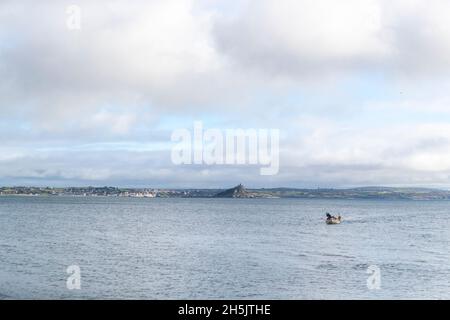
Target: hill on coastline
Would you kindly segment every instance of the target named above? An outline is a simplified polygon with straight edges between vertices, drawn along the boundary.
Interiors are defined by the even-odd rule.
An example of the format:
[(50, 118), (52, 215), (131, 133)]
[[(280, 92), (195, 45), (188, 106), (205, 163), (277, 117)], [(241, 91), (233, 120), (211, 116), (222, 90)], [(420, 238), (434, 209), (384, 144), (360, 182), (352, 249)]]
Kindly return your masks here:
[(450, 191), (437, 189), (427, 188), (401, 187), (357, 187), (359, 188), (337, 189), (328, 188), (308, 189), (285, 188), (257, 189), (267, 193), (283, 198), (336, 199), (370, 199), (393, 200), (450, 200)]
[(254, 192), (250, 192), (246, 190), (244, 186), (240, 184), (234, 187), (217, 193), (214, 197), (219, 198), (253, 198), (258, 197), (259, 194)]
[(450, 191), (437, 189), (425, 188), (403, 187), (363, 187), (343, 189), (322, 188), (312, 189), (288, 188), (284, 187), (276, 188), (246, 189), (242, 184), (229, 189), (183, 189), (179, 188), (175, 189), (165, 188), (160, 189), (138, 188), (98, 187), (67, 187), (63, 188), (41, 187), (0, 187), (0, 196), (9, 196), (13, 195), (24, 196), (103, 196), (165, 198), (275, 198), (327, 199), (364, 199), (397, 200), (450, 200)]

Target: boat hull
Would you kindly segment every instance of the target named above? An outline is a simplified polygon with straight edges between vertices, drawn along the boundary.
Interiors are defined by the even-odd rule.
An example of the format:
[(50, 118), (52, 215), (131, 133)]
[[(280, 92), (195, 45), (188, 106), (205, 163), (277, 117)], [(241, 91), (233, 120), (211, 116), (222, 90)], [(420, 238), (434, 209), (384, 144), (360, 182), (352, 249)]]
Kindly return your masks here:
[(330, 220), (326, 220), (326, 224), (340, 224), (341, 222), (341, 220), (339, 219), (328, 219)]

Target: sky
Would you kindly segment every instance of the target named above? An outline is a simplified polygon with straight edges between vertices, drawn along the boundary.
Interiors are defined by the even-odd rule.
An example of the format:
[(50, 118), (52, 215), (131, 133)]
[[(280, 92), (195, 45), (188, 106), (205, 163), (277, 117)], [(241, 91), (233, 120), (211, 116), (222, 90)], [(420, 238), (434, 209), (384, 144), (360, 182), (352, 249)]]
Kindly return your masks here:
[[(276, 0), (214, 0), (58, 1), (1, 0), (0, 6), (0, 185), (174, 187), (210, 188), (232, 186), (239, 183), (252, 187), (292, 187), (418, 186), (450, 188), (450, 2), (446, 0)], [(176, 165), (171, 160), (172, 132), (181, 128), (192, 129), (195, 121), (202, 121), (204, 128), (233, 129), (276, 129), (280, 131), (279, 172), (267, 177), (260, 174), (260, 165)], [(73, 25), (71, 4), (80, 9), (79, 24)]]

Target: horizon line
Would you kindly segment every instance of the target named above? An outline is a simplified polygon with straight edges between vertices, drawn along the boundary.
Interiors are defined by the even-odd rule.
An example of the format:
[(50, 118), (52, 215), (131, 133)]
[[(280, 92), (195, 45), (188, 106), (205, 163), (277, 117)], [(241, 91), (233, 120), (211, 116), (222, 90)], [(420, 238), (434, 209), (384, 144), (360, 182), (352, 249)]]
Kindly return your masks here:
[[(230, 187), (153, 187), (155, 186), (135, 187), (107, 185), (97, 186), (93, 185), (77, 186), (54, 186), (46, 185), (48, 186), (25, 185), (9, 185), (0, 186), (0, 189), (7, 188), (29, 188), (44, 189), (48, 188), (53, 189), (65, 189), (72, 188), (76, 189), (89, 188), (104, 188), (127, 189), (148, 189), (171, 190), (213, 190), (232, 189), (241, 184), (237, 184)], [(272, 187), (247, 187), (243, 185), (245, 189), (252, 190), (271, 190), (275, 189), (320, 190), (341, 190), (364, 189), (374, 188), (387, 189), (422, 189), (446, 191), (450, 191), (450, 188), (429, 187), (423, 186), (395, 186), (373, 185), (368, 185), (349, 187), (318, 187), (314, 188), (310, 187), (288, 187), (284, 186)]]

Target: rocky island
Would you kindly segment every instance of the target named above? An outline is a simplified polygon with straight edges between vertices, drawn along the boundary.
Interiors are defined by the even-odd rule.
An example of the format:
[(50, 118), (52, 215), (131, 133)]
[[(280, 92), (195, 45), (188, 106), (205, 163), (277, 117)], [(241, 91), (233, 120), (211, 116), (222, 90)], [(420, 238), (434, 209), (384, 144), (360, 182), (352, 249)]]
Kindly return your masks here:
[(255, 194), (247, 191), (242, 184), (239, 184), (238, 186), (222, 191), (216, 194), (215, 197), (220, 198), (254, 198)]

